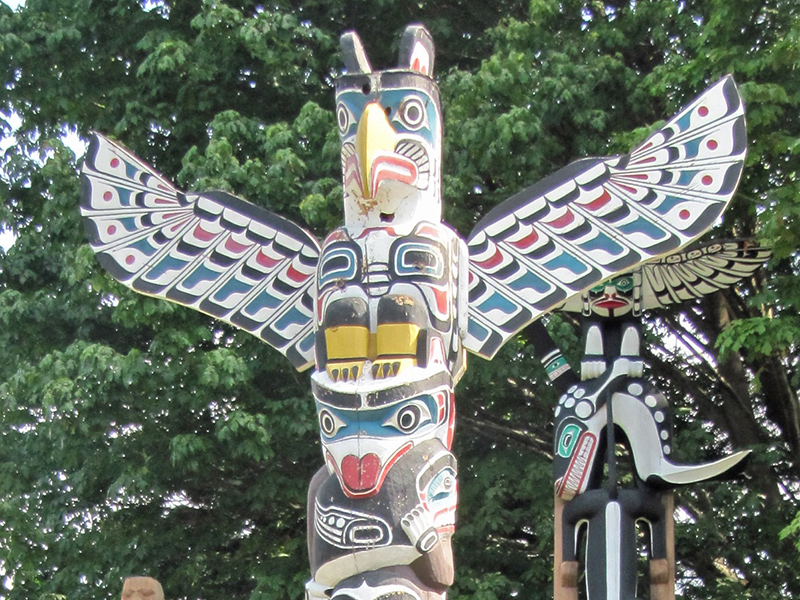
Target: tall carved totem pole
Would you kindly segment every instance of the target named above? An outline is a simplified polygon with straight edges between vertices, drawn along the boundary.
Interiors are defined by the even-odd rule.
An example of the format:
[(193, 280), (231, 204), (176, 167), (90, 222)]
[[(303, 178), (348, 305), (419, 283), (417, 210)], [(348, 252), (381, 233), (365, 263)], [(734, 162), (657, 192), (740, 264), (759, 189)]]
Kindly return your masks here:
[[(336, 118), (340, 134), (345, 222), (320, 244), (312, 234), (281, 217), (223, 192), (182, 192), (124, 148), (98, 134), (93, 137), (83, 169), (82, 212), (93, 250), (111, 275), (134, 290), (191, 307), (250, 332), (282, 352), (298, 370), (314, 367), (311, 384), (317, 410), (324, 464), (311, 481), (308, 496), (308, 544), (312, 575), (306, 594), (311, 599), (443, 598), (455, 575), (451, 546), (457, 502), (457, 462), (451, 451), (455, 418), (454, 389), (466, 366), (466, 350), (490, 359), (509, 338), (544, 314), (557, 309), (583, 311), (587, 316), (584, 382), (575, 381), (545, 333), (537, 347), (564, 395), (556, 412), (556, 495), (567, 502), (561, 521), (570, 532), (588, 521), (587, 577), (592, 598), (634, 598), (613, 593), (608, 574), (625, 566), (598, 567), (593, 544), (608, 544), (614, 526), (624, 561), (628, 522), (656, 513), (665, 522), (660, 496), (667, 487), (720, 475), (741, 462), (741, 452), (711, 465), (683, 466), (669, 462), (669, 413), (664, 396), (643, 380), (637, 317), (641, 309), (691, 297), (728, 285), (749, 274), (765, 256), (736, 242), (703, 248), (701, 260), (675, 253), (705, 232), (723, 212), (738, 184), (745, 152), (744, 110), (731, 77), (717, 83), (627, 156), (579, 160), (505, 201), (480, 221), (466, 242), (441, 220), (442, 114), (434, 71), (434, 45), (426, 28), (412, 24), (403, 33), (397, 67), (374, 72), (356, 33), (341, 36), (346, 72), (336, 82)], [(600, 490), (601, 454), (616, 429), (627, 434), (641, 486), (629, 494)], [(630, 314), (596, 298), (612, 288), (622, 292)], [(568, 564), (576, 550), (573, 535), (563, 549)], [(603, 517), (616, 501), (619, 519)], [(594, 493), (605, 493), (601, 509)]]

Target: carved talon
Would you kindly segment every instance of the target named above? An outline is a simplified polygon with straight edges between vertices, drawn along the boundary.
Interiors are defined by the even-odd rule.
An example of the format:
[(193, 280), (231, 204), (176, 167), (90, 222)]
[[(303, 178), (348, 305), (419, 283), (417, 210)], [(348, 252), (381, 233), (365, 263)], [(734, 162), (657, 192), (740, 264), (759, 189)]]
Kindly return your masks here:
[(427, 553), (435, 546), (438, 541), (438, 534), (433, 524), (432, 518), (429, 511), (425, 510), (421, 505), (418, 505), (401, 519), (401, 527), (419, 552), (423, 553)]
[(384, 379), (396, 376), (402, 371), (409, 367), (415, 366), (417, 362), (415, 358), (404, 357), (404, 358), (391, 357), (389, 358), (378, 359), (373, 362), (372, 369), (372, 374), (375, 379)]
[(326, 370), (331, 379), (335, 382), (342, 381), (346, 382), (351, 381), (355, 381), (363, 373), (365, 360), (359, 359), (360, 360), (338, 361), (329, 361), (326, 366)]

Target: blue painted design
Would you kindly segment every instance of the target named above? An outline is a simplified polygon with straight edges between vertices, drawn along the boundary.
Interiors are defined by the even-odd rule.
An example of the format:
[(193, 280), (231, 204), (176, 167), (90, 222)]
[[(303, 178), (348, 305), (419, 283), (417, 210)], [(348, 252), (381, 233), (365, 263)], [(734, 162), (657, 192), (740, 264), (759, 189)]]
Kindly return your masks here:
[(551, 290), (552, 286), (537, 275), (530, 271), (525, 271), (522, 276), (513, 281), (508, 283), (508, 287), (518, 292), (527, 289), (531, 289), (541, 294), (545, 293)]
[(687, 113), (675, 121), (675, 125), (676, 125), (680, 132), (682, 132), (687, 129), (690, 125), (691, 117), (691, 111), (688, 111)]
[[(444, 260), (438, 245), (432, 244), (426, 244), (418, 242), (403, 242), (397, 246), (395, 257), (395, 269), (397, 274), (401, 276), (410, 276), (423, 275), (439, 279), (444, 275)], [(409, 257), (413, 253), (423, 253), (430, 258), (431, 264), (421, 264), (418, 262), (409, 262)]]
[(648, 237), (655, 240), (661, 238), (667, 237), (666, 231), (658, 227), (653, 223), (639, 216), (636, 220), (630, 223), (620, 226), (619, 229), (624, 235), (631, 235), (635, 233), (642, 233)]
[(544, 267), (549, 271), (564, 268), (576, 275), (580, 275), (585, 273), (589, 270), (589, 266), (574, 257), (564, 252), (561, 253), (546, 263), (544, 263)]
[(583, 242), (578, 244), (580, 248), (588, 252), (596, 250), (603, 250), (615, 256), (620, 255), (624, 253), (624, 247), (604, 233), (599, 231), (598, 230), (597, 235)]
[(689, 184), (700, 171), (698, 170), (685, 170), (680, 172), (680, 176), (677, 185), (681, 186), (685, 186)]
[(686, 158), (695, 158), (699, 151), (699, 147), (704, 137), (699, 137), (692, 140), (690, 140), (684, 144), (686, 154)]
[(187, 289), (191, 289), (201, 282), (216, 280), (220, 275), (219, 273), (210, 269), (204, 264), (199, 264), (185, 279), (181, 287)]
[[(335, 408), (316, 400), (318, 414), (322, 409), (335, 416), (342, 424), (331, 437), (323, 433), (326, 442), (338, 441), (347, 437), (363, 436), (375, 438), (403, 438), (412, 435), (416, 435), (446, 422), (448, 418), (447, 410), (443, 414), (441, 423), (436, 421), (438, 414), (438, 406), (434, 397), (429, 394), (424, 394), (389, 405), (371, 409), (347, 409)], [(419, 417), (414, 427), (405, 431), (398, 428), (395, 423), (401, 420), (404, 412), (415, 409), (420, 410)]]
[(130, 198), (132, 191), (131, 189), (120, 187), (114, 186), (114, 188), (117, 193), (119, 197), (120, 203), (123, 206), (131, 206)]
[(292, 308), (279, 318), (275, 325), (275, 329), (279, 331), (283, 330), (292, 325), (303, 325), (308, 322), (308, 316), (303, 313), (294, 306)]
[(246, 315), (255, 318), (255, 315), (264, 308), (274, 310), (278, 308), (282, 303), (282, 299), (271, 295), (265, 291), (263, 291), (258, 295), (241, 311)]
[(661, 215), (665, 215), (676, 206), (681, 203), (685, 202), (685, 198), (675, 197), (677, 196), (668, 195), (664, 199), (659, 205), (655, 207), (655, 211)]
[(150, 238), (145, 238), (131, 244), (130, 247), (142, 253), (146, 256), (151, 257), (157, 252), (158, 248), (149, 242)]
[(186, 267), (188, 261), (183, 261), (169, 255), (167, 255), (154, 266), (143, 278), (147, 281), (155, 281), (164, 274), (170, 271), (179, 271)]
[(490, 334), (489, 330), (473, 319), (471, 317), (468, 321), (468, 331), (469, 335), (478, 340), (483, 341), (488, 338)]
[(493, 292), (491, 296), (477, 307), (480, 312), (487, 313), (493, 310), (499, 310), (506, 314), (511, 315), (518, 311), (518, 306), (497, 292)]
[(123, 160), (125, 166), (126, 176), (130, 179), (135, 179), (135, 176), (139, 173), (139, 169), (133, 164), (127, 161)]
[(300, 352), (304, 353), (311, 350), (315, 344), (315, 335), (313, 329), (308, 335), (298, 342), (297, 346)]
[(214, 294), (212, 299), (216, 302), (223, 303), (231, 296), (237, 294), (244, 294), (248, 292), (252, 289), (251, 285), (245, 282), (240, 281), (234, 277), (227, 282)]
[[(335, 280), (339, 280), (352, 281), (356, 276), (358, 258), (354, 249), (344, 246), (334, 248), (324, 253), (318, 270), (319, 276), (318, 286), (321, 288)], [(332, 267), (334, 260), (345, 258), (346, 264), (340, 267)]]

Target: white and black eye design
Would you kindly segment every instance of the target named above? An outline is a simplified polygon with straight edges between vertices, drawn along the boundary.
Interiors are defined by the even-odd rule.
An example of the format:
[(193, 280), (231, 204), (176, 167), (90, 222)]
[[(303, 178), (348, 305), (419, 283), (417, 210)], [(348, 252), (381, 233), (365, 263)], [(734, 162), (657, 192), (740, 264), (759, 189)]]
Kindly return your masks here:
[(341, 135), (345, 135), (355, 121), (355, 119), (349, 108), (341, 101), (337, 106), (336, 112), (338, 128)]
[(327, 437), (332, 437), (346, 424), (340, 418), (326, 409), (322, 409), (319, 413), (319, 417), (320, 431)]
[(411, 131), (415, 131), (428, 126), (428, 121), (424, 103), (421, 98), (415, 96), (411, 96), (404, 99), (401, 103), (393, 120), (398, 122)]
[(423, 403), (419, 401), (414, 401), (401, 407), (388, 419), (382, 424), (385, 426), (390, 426), (405, 434), (409, 434), (415, 431), (422, 425), (432, 421), (432, 417), (429, 408)]

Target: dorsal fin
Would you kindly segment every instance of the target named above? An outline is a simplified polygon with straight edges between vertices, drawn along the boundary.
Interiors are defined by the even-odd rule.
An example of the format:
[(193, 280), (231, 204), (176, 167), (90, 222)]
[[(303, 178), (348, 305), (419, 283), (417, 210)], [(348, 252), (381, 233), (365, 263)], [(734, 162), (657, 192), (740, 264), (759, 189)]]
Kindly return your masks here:
[(432, 37), (428, 30), (421, 24), (407, 26), (402, 36), (400, 44), (398, 66), (419, 72), (430, 77), (433, 77), (433, 72), (435, 53), (434, 45)]

